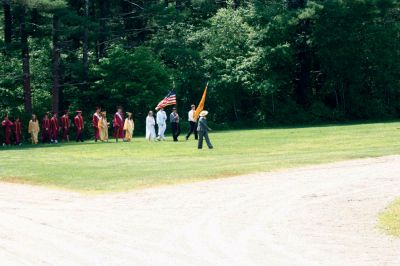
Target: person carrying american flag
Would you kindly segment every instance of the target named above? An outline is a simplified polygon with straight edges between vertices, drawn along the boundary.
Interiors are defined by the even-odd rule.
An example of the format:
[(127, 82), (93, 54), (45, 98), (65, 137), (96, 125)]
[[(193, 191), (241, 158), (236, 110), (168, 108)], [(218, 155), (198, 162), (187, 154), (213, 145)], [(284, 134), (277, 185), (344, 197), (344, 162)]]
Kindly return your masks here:
[[(158, 140), (162, 140), (161, 139), (165, 140), (164, 133), (166, 129), (166, 125), (165, 121), (167, 118), (165, 113), (164, 108), (168, 106), (172, 106), (176, 105), (177, 101), (176, 100), (176, 92), (173, 90), (171, 90), (164, 99), (160, 101), (155, 109), (158, 111), (157, 116), (157, 122), (159, 129), (159, 136)], [(177, 141), (177, 135), (179, 136), (178, 132), (179, 124), (175, 123), (177, 121), (174, 121), (174, 123), (171, 123), (172, 127), (174, 141)], [(175, 110), (171, 115), (174, 115), (174, 112), (176, 113), (176, 108), (174, 107)], [(179, 122), (179, 117), (178, 120)]]
[(176, 105), (176, 92), (172, 90), (168, 94), (162, 101), (160, 101), (155, 109), (158, 111), (159, 109), (164, 108), (168, 106)]

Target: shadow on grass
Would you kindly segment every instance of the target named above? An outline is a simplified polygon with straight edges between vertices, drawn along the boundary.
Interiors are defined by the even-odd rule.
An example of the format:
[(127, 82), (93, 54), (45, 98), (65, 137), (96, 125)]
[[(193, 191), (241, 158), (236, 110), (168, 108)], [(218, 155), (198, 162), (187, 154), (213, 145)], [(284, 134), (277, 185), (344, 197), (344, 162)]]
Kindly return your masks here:
[(94, 140), (87, 140), (89, 141), (81, 142), (71, 142), (63, 143), (61, 142), (57, 144), (36, 144), (38, 145), (30, 144), (23, 144), (20, 146), (12, 145), (14, 146), (8, 146), (4, 147), (4, 146), (0, 147), (0, 151), (14, 151), (21, 150), (40, 149), (44, 149), (42, 148), (51, 149), (56, 149), (67, 146), (74, 146), (81, 145), (79, 146), (95, 145), (93, 144), (100, 145), (104, 145), (108, 144), (115, 143), (115, 139), (114, 141), (106, 142), (94, 142)]

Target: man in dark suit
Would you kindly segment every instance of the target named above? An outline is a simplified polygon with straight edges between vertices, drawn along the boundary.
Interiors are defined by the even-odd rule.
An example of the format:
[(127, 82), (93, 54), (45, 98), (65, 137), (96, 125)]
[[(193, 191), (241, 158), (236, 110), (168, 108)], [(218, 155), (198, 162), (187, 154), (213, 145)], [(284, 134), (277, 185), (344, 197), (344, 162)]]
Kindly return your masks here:
[(181, 130), (180, 131), (180, 126), (179, 124), (180, 120), (179, 116), (177, 112), (177, 110), (175, 107), (172, 109), (172, 113), (170, 115), (170, 121), (173, 135), (173, 139), (176, 143), (178, 140), (178, 138), (180, 134)]
[(206, 142), (209, 149), (213, 149), (213, 145), (211, 143), (209, 138), (208, 133), (211, 129), (208, 127), (207, 122), (206, 115), (207, 117), (208, 111), (203, 110), (200, 114), (200, 118), (198, 122), (198, 125), (197, 130), (199, 134), (198, 145), (198, 149), (202, 149), (203, 143), (203, 138), (204, 138)]

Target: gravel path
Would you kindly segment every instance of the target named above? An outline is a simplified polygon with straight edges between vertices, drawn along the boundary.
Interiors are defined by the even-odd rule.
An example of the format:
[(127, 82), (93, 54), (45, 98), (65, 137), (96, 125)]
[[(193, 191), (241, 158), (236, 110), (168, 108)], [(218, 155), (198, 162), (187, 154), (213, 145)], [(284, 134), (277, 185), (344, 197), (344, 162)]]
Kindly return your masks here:
[(400, 265), (400, 240), (387, 237), (377, 229), (377, 215), (391, 201), (400, 195), (400, 156), (387, 157), (344, 162), (270, 173), (243, 176), (184, 185), (165, 187), (132, 192), (97, 196), (85, 196), (78, 194), (23, 185), (0, 184), (0, 265), (230, 265), (378, 265)]

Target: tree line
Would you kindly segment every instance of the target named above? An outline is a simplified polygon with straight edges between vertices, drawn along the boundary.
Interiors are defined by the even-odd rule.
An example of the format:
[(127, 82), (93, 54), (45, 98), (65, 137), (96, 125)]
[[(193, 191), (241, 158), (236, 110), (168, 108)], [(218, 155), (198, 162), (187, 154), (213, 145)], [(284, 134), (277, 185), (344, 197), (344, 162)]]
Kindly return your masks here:
[(0, 112), (20, 115), (53, 111), (83, 109), (84, 113), (91, 113), (96, 105), (112, 112), (118, 104), (134, 112), (134, 116), (143, 120), (146, 115), (169, 90), (175, 89), (178, 97), (178, 108), (181, 112), (200, 99), (205, 83), (210, 82), (207, 104), (212, 120), (227, 124), (234, 123), (249, 125), (272, 123), (297, 124), (307, 122), (397, 118), (400, 113), (400, 46), (400, 3), (394, 0), (161, 0), (2, 0), (0, 48), (1, 52), (0, 73)]

